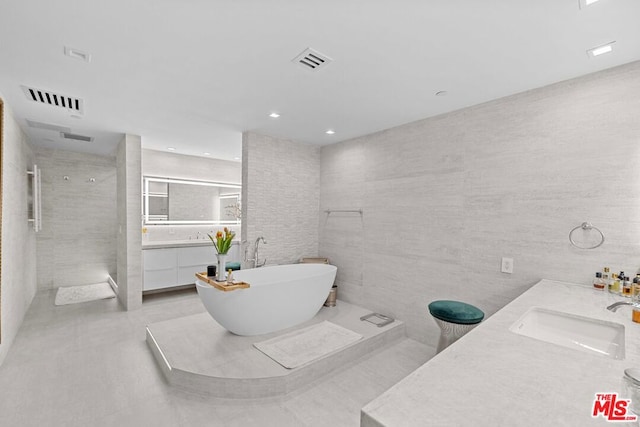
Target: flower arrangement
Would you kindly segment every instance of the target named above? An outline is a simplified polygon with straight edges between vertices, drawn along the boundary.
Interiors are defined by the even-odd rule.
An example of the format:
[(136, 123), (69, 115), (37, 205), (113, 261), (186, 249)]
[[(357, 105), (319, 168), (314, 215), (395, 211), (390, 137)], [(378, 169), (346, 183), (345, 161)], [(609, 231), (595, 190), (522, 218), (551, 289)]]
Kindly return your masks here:
[(229, 205), (225, 206), (225, 213), (226, 215), (234, 218), (239, 221), (241, 218), (241, 208), (239, 203), (237, 202), (236, 202)]
[(207, 234), (214, 246), (218, 254), (227, 254), (231, 246), (232, 241), (235, 236), (235, 233), (230, 231), (226, 226), (222, 231), (217, 231), (217, 232), (214, 238), (211, 234)]

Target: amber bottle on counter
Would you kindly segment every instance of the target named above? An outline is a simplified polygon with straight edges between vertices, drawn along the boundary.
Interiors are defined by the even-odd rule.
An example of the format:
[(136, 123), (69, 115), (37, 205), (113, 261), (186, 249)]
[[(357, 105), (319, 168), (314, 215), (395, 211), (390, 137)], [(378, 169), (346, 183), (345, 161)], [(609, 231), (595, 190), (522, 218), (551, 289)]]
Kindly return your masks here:
[(623, 281), (622, 284), (622, 295), (625, 297), (630, 298), (632, 295), (632, 285), (630, 281), (628, 276), (625, 276)]
[(595, 277), (593, 281), (593, 285), (594, 289), (599, 290), (604, 290), (605, 286), (605, 283), (602, 278), (602, 273), (600, 272), (595, 272)]

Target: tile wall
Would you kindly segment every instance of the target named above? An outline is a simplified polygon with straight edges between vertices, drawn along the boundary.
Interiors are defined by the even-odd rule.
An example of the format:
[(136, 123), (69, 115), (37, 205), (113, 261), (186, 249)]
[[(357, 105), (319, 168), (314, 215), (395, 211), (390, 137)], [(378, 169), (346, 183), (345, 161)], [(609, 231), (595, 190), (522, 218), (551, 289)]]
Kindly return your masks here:
[(117, 170), (117, 213), (118, 223), (117, 246), (117, 270), (118, 298), (127, 310), (132, 310), (142, 307), (142, 274), (141, 219), (142, 200), (141, 181), (141, 137), (133, 135), (124, 135), (117, 148), (116, 158)]
[(36, 276), (36, 239), (32, 224), (28, 222), (27, 207), (28, 203), (29, 181), (27, 177), (27, 170), (32, 170), (35, 157), (26, 136), (19, 127), (12, 114), (9, 105), (4, 103), (3, 127), (4, 139), (2, 161), (3, 186), (2, 201), (2, 261), (2, 272), (0, 284), (2, 294), (0, 311), (1, 315), (2, 339), (0, 343), (0, 366), (4, 360), (37, 289)]
[[(242, 163), (243, 185), (242, 197), (244, 206), (242, 220), (242, 237), (249, 242), (250, 249), (257, 237), (263, 236), (268, 243), (260, 248), (260, 260), (267, 259), (269, 263), (286, 264), (296, 262), (302, 257), (317, 256), (318, 250), (318, 233), (320, 182), (320, 149), (316, 146), (301, 144), (295, 142), (248, 132), (243, 133), (243, 159)], [(250, 250), (249, 257), (253, 256)]]
[(37, 163), (42, 171), (42, 231), (37, 234), (38, 278), (38, 289), (47, 289), (103, 282), (110, 274), (115, 280), (116, 274), (117, 232), (116, 187), (116, 162), (115, 158), (61, 150), (39, 148), (35, 150)]
[[(362, 208), (365, 214), (320, 215), (319, 252), (338, 266), (339, 296), (344, 299), (406, 321), (410, 337), (435, 346), (439, 331), (426, 310), (429, 302), (440, 298), (467, 301), (490, 315), (542, 278), (589, 284), (595, 272), (606, 265), (635, 275), (640, 266), (640, 61), (619, 67), (329, 146), (321, 148), (320, 210)], [(568, 231), (588, 220), (605, 233), (606, 243), (596, 250), (581, 250), (569, 245)], [(500, 273), (501, 256), (514, 258), (514, 274)], [(580, 230), (575, 236), (579, 243), (590, 244), (598, 237)]]

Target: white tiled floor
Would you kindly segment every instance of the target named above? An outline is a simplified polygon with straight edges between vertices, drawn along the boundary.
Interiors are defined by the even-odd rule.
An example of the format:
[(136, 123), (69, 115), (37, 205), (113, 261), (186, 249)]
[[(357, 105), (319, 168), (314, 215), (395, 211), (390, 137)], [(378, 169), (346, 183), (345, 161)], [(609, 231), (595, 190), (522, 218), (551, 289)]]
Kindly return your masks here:
[(146, 299), (141, 310), (130, 312), (121, 311), (115, 299), (57, 307), (53, 303), (56, 291), (43, 291), (36, 296), (4, 364), (0, 368), (0, 426), (119, 426), (331, 426), (358, 426), (361, 408), (430, 358), (435, 350), (408, 338), (308, 388), (283, 397), (245, 400), (212, 398), (176, 390), (165, 382), (145, 342), (145, 326), (150, 323), (203, 312), (203, 308), (195, 292), (183, 292), (153, 296)]

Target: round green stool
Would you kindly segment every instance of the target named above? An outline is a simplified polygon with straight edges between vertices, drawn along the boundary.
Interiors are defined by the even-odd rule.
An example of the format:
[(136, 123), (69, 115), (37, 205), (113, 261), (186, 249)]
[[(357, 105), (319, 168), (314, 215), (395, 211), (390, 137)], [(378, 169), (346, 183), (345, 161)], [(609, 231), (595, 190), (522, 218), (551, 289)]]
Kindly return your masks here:
[(484, 317), (484, 313), (479, 309), (472, 305), (457, 301), (443, 300), (438, 300), (430, 303), (428, 307), (430, 312), (441, 331), (437, 349), (437, 354), (460, 338), (480, 323)]

